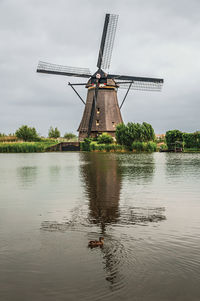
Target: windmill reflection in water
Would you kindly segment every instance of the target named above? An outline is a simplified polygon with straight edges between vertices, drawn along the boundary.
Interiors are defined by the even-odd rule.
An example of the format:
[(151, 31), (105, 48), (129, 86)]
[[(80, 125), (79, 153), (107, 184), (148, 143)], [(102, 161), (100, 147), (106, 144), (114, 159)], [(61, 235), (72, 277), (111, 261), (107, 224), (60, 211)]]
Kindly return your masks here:
[(115, 156), (115, 154), (81, 153), (81, 161), (85, 163), (81, 165), (81, 174), (88, 200), (89, 214), (88, 220), (93, 225), (95, 225), (100, 228), (97, 235), (105, 238), (104, 244), (100, 251), (103, 253), (103, 262), (106, 272), (106, 278), (112, 285), (116, 282), (119, 275), (120, 267), (123, 263), (124, 259), (127, 255), (127, 252), (124, 247), (119, 238), (112, 236), (112, 227), (126, 225), (136, 225), (147, 224), (150, 222), (157, 222), (166, 218), (162, 213), (163, 208), (151, 208), (150, 213), (148, 208), (141, 208), (137, 207), (127, 208), (120, 207), (120, 196), (123, 177), (129, 177), (130, 181), (140, 180), (147, 184), (152, 180), (154, 169), (153, 156), (148, 156), (148, 163), (141, 166), (136, 166), (135, 161), (131, 162), (131, 156), (121, 160), (122, 156)]

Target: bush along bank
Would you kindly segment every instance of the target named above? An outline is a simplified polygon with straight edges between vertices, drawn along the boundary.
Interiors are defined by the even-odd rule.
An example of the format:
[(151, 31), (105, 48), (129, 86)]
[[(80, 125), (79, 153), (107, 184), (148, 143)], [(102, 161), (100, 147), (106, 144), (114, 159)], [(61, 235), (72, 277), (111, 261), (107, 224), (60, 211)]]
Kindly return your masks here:
[(200, 132), (198, 131), (197, 131), (193, 133), (185, 133), (178, 130), (171, 130), (166, 132), (166, 142), (168, 149), (173, 149), (175, 144), (178, 142), (183, 144), (184, 152), (195, 152), (195, 151), (199, 152), (200, 150)]
[(136, 152), (156, 152), (157, 150), (157, 144), (155, 142), (151, 141), (147, 142), (142, 142), (136, 141), (132, 143), (132, 150)]
[[(139, 141), (133, 141), (133, 138), (131, 144), (131, 137), (129, 136), (127, 140), (126, 139), (125, 135), (123, 133), (123, 141), (128, 141), (126, 145), (118, 143), (113, 143), (113, 138), (106, 133), (101, 134), (97, 139), (85, 138), (84, 142), (80, 142), (80, 147), (81, 151), (112, 152), (131, 152), (129, 151), (138, 152), (153, 152), (157, 150), (157, 145), (155, 142), (151, 141), (145, 141), (147, 142)], [(120, 125), (120, 132), (122, 128)], [(122, 138), (122, 134), (120, 137)], [(145, 140), (147, 140), (146, 137)], [(124, 129), (124, 124), (123, 127)], [(138, 135), (137, 138), (138, 140)]]
[(106, 133), (103, 133), (100, 135), (95, 139), (89, 138), (85, 138), (83, 142), (80, 142), (80, 150), (83, 151), (94, 151), (111, 152), (116, 151), (120, 152), (125, 151), (125, 147), (121, 145), (115, 144), (113, 139), (110, 135)]
[(129, 151), (137, 152), (155, 152), (157, 149), (157, 145), (156, 143), (151, 141), (149, 142), (133, 142), (131, 148), (127, 148), (126, 146), (117, 144), (99, 144), (95, 141), (91, 141), (90, 143), (83, 141), (84, 142), (80, 142), (80, 149), (81, 151), (100, 152), (131, 152)]
[(95, 141), (91, 141), (89, 144), (88, 141), (82, 141), (84, 142), (80, 142), (80, 150), (83, 151), (88, 151), (105, 152), (125, 152), (126, 150), (124, 146), (116, 144), (99, 144)]

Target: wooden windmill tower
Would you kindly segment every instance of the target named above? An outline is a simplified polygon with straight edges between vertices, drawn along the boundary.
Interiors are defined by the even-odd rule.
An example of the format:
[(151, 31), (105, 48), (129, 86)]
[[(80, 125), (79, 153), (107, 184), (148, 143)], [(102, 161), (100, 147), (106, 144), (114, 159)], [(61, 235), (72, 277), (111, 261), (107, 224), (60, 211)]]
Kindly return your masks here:
[[(123, 122), (120, 110), (127, 96), (130, 89), (149, 91), (160, 91), (163, 84), (163, 79), (155, 78), (140, 77), (121, 75), (109, 74), (108, 70), (110, 66), (111, 56), (113, 48), (115, 35), (118, 19), (118, 15), (110, 14), (106, 14), (101, 42), (97, 64), (98, 70), (92, 75), (88, 68), (82, 68), (70, 67), (42, 62), (40, 61), (38, 65), (37, 72), (44, 73), (76, 77), (87, 78), (89, 79), (87, 83), (78, 83), (74, 84), (70, 83), (69, 84), (84, 104), (85, 106), (82, 119), (78, 128), (79, 134), (79, 139), (82, 140), (87, 137), (94, 137), (104, 132), (106, 132), (113, 136), (115, 136), (116, 125)], [(84, 85), (88, 90), (86, 102), (85, 102), (73, 86)], [(118, 88), (123, 88), (128, 89), (120, 106), (118, 105), (117, 92)]]

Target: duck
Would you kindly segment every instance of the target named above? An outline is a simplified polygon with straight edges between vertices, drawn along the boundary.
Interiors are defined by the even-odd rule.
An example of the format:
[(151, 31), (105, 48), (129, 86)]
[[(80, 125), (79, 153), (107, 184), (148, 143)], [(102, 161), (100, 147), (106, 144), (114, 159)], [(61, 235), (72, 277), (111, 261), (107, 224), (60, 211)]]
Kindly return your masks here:
[(104, 242), (104, 238), (103, 237), (99, 237), (99, 240), (89, 241), (88, 246), (88, 247), (92, 247), (103, 246)]

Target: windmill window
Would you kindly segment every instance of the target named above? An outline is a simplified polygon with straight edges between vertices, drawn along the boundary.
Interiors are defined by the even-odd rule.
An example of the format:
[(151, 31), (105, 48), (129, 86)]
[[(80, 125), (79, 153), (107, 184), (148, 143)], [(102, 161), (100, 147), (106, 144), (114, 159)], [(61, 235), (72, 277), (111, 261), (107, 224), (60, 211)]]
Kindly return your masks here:
[(99, 120), (96, 120), (96, 125), (99, 126)]
[(97, 114), (101, 113), (100, 112), (100, 108), (97, 108)]
[(113, 128), (115, 128), (115, 122), (112, 122)]

